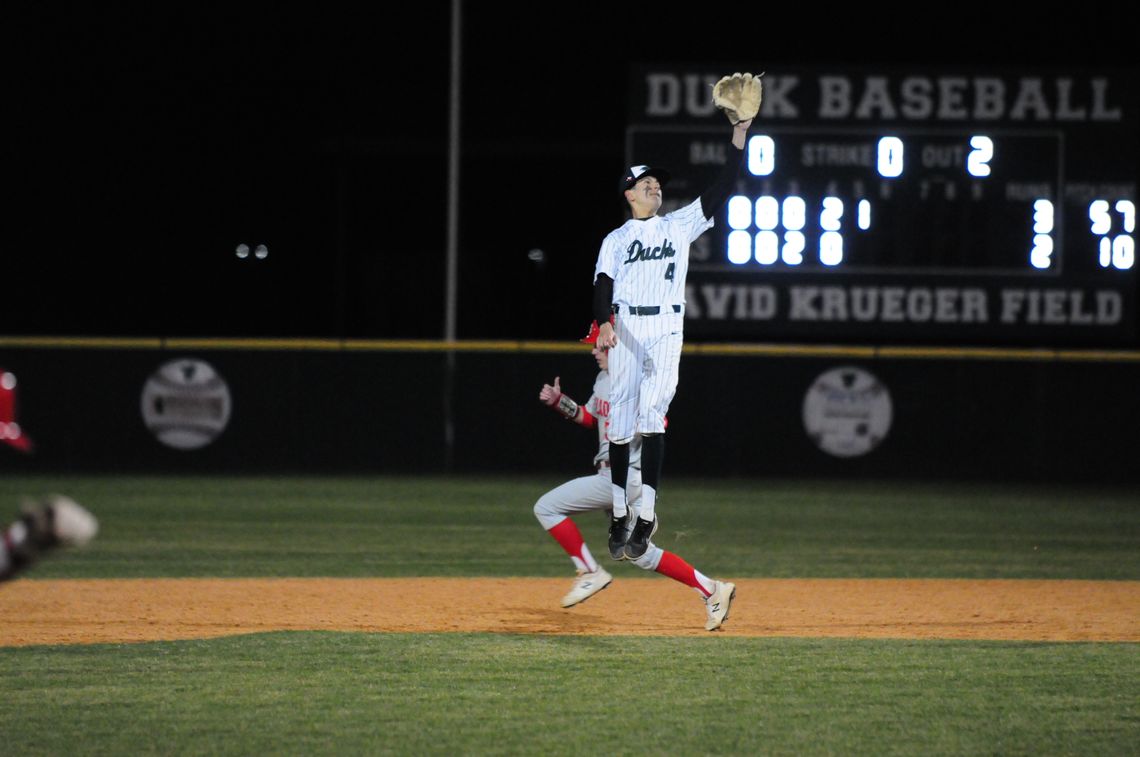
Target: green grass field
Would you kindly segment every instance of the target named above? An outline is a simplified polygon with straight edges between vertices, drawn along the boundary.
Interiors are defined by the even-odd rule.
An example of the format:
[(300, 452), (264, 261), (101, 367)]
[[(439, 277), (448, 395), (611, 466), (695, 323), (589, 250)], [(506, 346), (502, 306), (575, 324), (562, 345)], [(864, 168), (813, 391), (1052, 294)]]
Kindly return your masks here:
[[(575, 637), (519, 635), (276, 633), (197, 641), (0, 649), (0, 754), (603, 754), (1140, 754), (1140, 644), (709, 638)], [(56, 490), (69, 494), (99, 515), (102, 531), (90, 548), (43, 562), (24, 579), (174, 576), (570, 576), (569, 561), (533, 520), (531, 505), (557, 478), (82, 478), (4, 477), (0, 497), (14, 515), (20, 496)], [(655, 541), (711, 574), (735, 577), (928, 577), (1140, 580), (1140, 499), (1135, 491), (1001, 486), (670, 480), (661, 503), (663, 523)], [(588, 540), (600, 546), (605, 524), (601, 517), (579, 519)]]

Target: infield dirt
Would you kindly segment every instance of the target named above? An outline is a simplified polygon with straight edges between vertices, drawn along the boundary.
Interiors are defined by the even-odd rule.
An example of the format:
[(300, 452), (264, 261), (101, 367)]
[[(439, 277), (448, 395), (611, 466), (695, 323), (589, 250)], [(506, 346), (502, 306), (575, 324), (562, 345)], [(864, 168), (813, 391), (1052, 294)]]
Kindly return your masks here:
[[(0, 646), (126, 642), (202, 638), (283, 630), (320, 630), (374, 632), (480, 632), (595, 635), (704, 636), (705, 607), (696, 592), (661, 578), (616, 579), (610, 587), (572, 609), (559, 608), (559, 600), (571, 584), (571, 578), (203, 579), (18, 580), (0, 588)], [(1049, 581), (1041, 580), (742, 579), (723, 635), (734, 636), (1079, 641), (1140, 641), (1140, 582)]]

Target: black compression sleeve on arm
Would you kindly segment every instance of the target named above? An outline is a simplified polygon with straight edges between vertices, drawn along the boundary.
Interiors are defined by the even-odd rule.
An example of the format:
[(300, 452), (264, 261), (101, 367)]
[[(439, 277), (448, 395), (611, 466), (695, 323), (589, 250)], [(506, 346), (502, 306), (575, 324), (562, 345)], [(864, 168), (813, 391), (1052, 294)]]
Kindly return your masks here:
[(727, 200), (733, 189), (743, 163), (744, 150), (739, 150), (730, 145), (726, 164), (714, 182), (700, 197), (703, 214), (706, 219), (711, 218)]
[(607, 275), (599, 274), (595, 282), (593, 309), (595, 321), (600, 325), (608, 322), (612, 311), (613, 280)]

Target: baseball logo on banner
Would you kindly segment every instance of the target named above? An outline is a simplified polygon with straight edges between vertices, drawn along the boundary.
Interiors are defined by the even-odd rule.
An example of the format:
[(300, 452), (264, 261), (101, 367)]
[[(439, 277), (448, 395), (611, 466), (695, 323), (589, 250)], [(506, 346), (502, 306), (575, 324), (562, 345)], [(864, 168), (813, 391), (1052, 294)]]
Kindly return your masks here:
[(817, 377), (805, 395), (803, 406), (803, 422), (808, 435), (822, 451), (837, 457), (849, 458), (867, 454), (878, 446), (887, 435), (891, 427), (893, 411), (890, 394), (886, 386), (868, 371), (855, 367), (840, 367), (825, 372)]
[(224, 379), (206, 362), (194, 359), (181, 359), (164, 363), (147, 381), (142, 391), (141, 406), (144, 423), (160, 442), (177, 450), (195, 450), (210, 444), (226, 429), (230, 418), (232, 402), (229, 389)]

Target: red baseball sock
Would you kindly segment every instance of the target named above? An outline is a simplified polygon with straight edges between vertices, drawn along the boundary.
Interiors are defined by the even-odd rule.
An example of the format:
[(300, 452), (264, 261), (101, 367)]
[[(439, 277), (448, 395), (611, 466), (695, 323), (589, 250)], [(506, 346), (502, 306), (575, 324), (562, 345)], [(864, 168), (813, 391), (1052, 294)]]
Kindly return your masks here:
[(589, 572), (595, 572), (598, 568), (597, 564), (586, 545), (578, 527), (569, 517), (548, 530), (550, 534), (562, 547), (575, 563), (576, 567)]
[(656, 569), (657, 572), (695, 589), (700, 592), (703, 596), (708, 597), (711, 593), (711, 589), (700, 580), (702, 576), (682, 558), (668, 551), (663, 551), (661, 559)]

